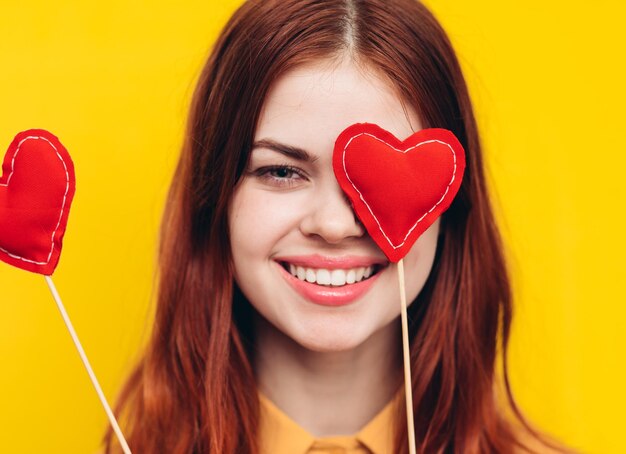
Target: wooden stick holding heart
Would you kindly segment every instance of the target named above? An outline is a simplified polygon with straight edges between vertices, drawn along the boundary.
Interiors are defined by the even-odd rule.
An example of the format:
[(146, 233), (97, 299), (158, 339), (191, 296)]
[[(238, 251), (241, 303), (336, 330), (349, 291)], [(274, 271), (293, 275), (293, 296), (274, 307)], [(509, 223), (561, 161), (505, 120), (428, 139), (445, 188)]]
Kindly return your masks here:
[(69, 154), (57, 137), (45, 130), (34, 129), (19, 133), (12, 142), (4, 158), (0, 183), (0, 259), (18, 268), (43, 275), (109, 420), (125, 454), (132, 454), (100, 386), (51, 277), (58, 263), (71, 205), (75, 191), (75, 176), (73, 164)]
[(337, 138), (333, 154), (333, 169), (338, 182), (350, 201), (356, 214), (372, 238), (391, 262), (397, 263), (398, 278), (401, 304), (401, 315), (408, 439), (410, 454), (416, 454), (414, 426), (411, 369), (404, 264), (403, 259), (417, 240), (451, 204), (461, 185), (465, 167), (465, 155), (463, 147), (453, 133), (444, 129), (432, 128), (419, 131), (402, 141), (389, 132), (374, 124), (359, 123), (346, 128)]

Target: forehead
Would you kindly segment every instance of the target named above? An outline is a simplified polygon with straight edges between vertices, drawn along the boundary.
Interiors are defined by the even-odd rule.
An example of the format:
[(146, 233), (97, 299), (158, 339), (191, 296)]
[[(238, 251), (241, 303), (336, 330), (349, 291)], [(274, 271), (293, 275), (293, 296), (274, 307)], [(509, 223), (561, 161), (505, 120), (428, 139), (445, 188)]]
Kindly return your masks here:
[(359, 66), (347, 58), (339, 62), (329, 61), (320, 61), (297, 67), (282, 75), (271, 88), (265, 100), (255, 135), (255, 140), (271, 138), (302, 147), (312, 152), (321, 153), (332, 149), (336, 138), (345, 128), (355, 123), (374, 123), (389, 131), (401, 140), (422, 128), (417, 113), (405, 103), (404, 107), (401, 99), (389, 82), (365, 67)]

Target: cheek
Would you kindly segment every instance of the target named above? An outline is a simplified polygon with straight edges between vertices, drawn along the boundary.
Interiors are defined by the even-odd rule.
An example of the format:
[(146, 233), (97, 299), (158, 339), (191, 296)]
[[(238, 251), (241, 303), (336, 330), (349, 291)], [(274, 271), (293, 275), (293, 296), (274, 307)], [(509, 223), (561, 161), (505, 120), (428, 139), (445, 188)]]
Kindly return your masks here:
[(242, 256), (253, 256), (261, 254), (267, 255), (280, 239), (297, 229), (301, 215), (299, 208), (303, 205), (295, 193), (280, 194), (254, 187), (254, 183), (244, 181), (235, 191), (229, 212), (229, 224), (232, 252), (235, 259)]
[(432, 269), (438, 240), (440, 220), (439, 219), (429, 227), (420, 237), (411, 249), (404, 259), (406, 277), (405, 277), (407, 300), (410, 302), (415, 299), (422, 289)]

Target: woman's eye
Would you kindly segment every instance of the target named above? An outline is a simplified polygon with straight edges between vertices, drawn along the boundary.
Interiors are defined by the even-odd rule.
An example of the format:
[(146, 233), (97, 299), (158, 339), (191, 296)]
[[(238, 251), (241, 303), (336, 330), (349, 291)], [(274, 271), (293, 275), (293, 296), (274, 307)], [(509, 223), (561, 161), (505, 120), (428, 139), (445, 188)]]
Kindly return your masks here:
[(284, 186), (291, 187), (305, 180), (304, 172), (297, 168), (286, 165), (277, 165), (262, 167), (252, 173), (258, 177), (275, 186)]
[(270, 170), (268, 173), (272, 176), (276, 178), (282, 179), (285, 178), (291, 178), (295, 175), (297, 175), (293, 170), (285, 167), (280, 167)]

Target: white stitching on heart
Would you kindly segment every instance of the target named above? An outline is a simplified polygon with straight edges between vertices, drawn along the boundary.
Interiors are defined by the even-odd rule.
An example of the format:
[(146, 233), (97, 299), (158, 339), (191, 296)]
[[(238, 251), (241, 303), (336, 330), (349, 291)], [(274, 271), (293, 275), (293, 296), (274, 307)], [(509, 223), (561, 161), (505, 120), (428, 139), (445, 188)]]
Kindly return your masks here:
[(11, 161), (11, 170), (7, 179), (7, 184), (0, 184), (0, 186), (8, 186), (12, 175), (14, 171), (14, 165), (15, 159), (23, 143), (30, 139), (41, 139), (46, 141), (54, 149), (56, 154), (64, 166), (66, 177), (66, 187), (60, 214), (57, 224), (51, 238), (51, 248), (46, 262), (39, 262), (21, 257), (11, 253), (1, 247), (0, 246), (0, 251), (5, 253), (9, 256), (13, 258), (37, 265), (47, 265), (49, 262), (54, 249), (54, 236), (59, 228), (65, 207), (67, 195), (69, 190), (70, 183), (69, 174), (67, 167), (62, 157), (55, 146), (47, 138), (40, 136), (28, 136), (19, 142), (17, 149)]
[[(344, 174), (352, 186), (357, 192), (376, 222), (380, 231), (392, 248), (397, 249), (403, 246), (406, 240), (411, 233), (423, 219), (437, 207), (444, 199), (456, 177), (457, 163), (455, 151), (450, 144), (434, 139), (421, 142), (405, 150), (397, 149), (381, 139), (369, 133), (359, 133), (349, 139), (344, 148), (342, 154), (342, 159)], [(434, 206), (418, 219), (408, 232), (401, 243), (395, 246), (384, 231), (379, 221), (369, 205), (364, 198), (362, 194), (353, 183), (348, 174), (346, 167), (345, 158), (346, 150), (352, 141), (362, 135), (367, 135), (383, 143), (398, 152), (405, 153), (422, 145), (435, 142), (446, 146), (451, 150), (453, 157), (454, 165), (452, 177), (446, 188), (445, 192), (440, 199)]]

